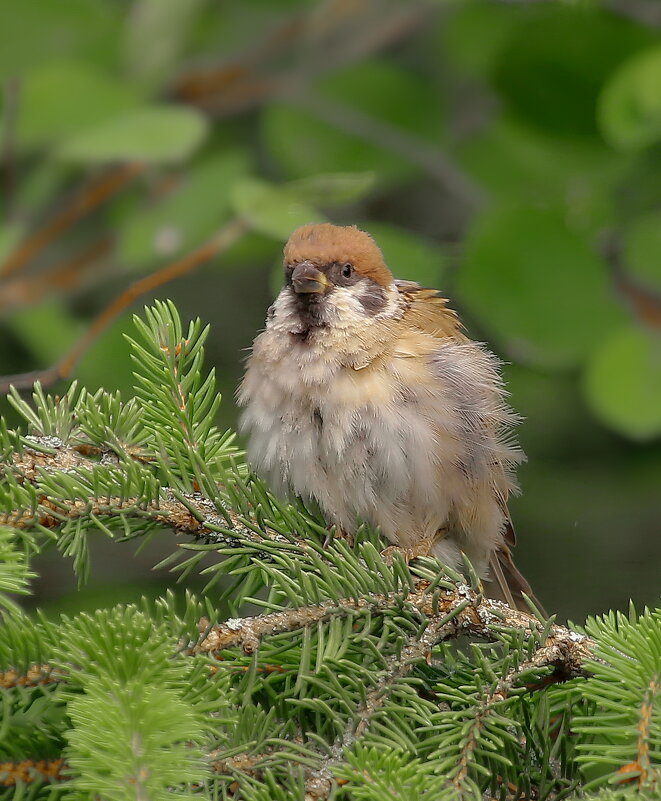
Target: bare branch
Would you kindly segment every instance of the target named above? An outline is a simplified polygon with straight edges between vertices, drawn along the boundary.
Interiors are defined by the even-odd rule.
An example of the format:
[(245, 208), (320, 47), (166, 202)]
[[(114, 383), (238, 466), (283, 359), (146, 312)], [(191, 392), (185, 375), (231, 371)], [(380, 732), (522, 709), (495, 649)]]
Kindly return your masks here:
[(480, 208), (484, 202), (484, 193), (460, 167), (441, 150), (421, 138), (369, 115), (357, 109), (318, 94), (306, 93), (293, 93), (287, 97), (289, 101), (330, 125), (381, 147), (400, 156), (423, 169), (426, 174), (437, 181), (450, 193), (471, 208)]
[(202, 264), (207, 262), (233, 245), (248, 229), (247, 223), (235, 218), (207, 242), (190, 253), (132, 284), (103, 309), (84, 334), (60, 362), (46, 369), (3, 377), (0, 381), (0, 393), (6, 393), (11, 385), (21, 389), (30, 388), (36, 381), (40, 381), (42, 385), (47, 386), (60, 379), (68, 378), (82, 356), (95, 340), (110, 324), (114, 319), (139, 297), (165, 284), (190, 272)]
[(60, 234), (122, 189), (143, 170), (143, 165), (136, 163), (130, 163), (103, 175), (92, 182), (73, 198), (71, 202), (65, 206), (63, 210), (25, 240), (8, 258), (0, 267), (0, 276), (7, 276), (19, 270), (49, 245)]

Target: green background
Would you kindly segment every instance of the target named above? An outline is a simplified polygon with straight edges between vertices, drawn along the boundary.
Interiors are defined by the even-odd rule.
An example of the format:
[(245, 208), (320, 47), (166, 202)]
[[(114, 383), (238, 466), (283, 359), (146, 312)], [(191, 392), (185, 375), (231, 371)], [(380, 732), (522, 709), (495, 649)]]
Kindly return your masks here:
[[(438, 287), (451, 298), (474, 338), (487, 341), (503, 360), (512, 404), (525, 419), (518, 433), (529, 459), (519, 472), (523, 494), (510, 505), (520, 542), (515, 557), (549, 611), (579, 619), (612, 606), (658, 602), (661, 543), (661, 17), (656, 2), (437, 2), (212, 0), (25, 0), (0, 3), (0, 158), (0, 373), (10, 374), (46, 368), (63, 356), (104, 308), (127, 287), (188, 253), (237, 216), (251, 229), (231, 250), (132, 303), (96, 341), (72, 373), (86, 386), (131, 391), (131, 367), (123, 332), (131, 331), (130, 314), (154, 296), (174, 299), (184, 319), (199, 316), (213, 324), (207, 352), (224, 394), (222, 423), (235, 423), (233, 396), (248, 348), (278, 287), (281, 244), (295, 225), (316, 219), (358, 224), (375, 234), (395, 275)], [(149, 569), (172, 544), (155, 539), (135, 558), (131, 545), (98, 545), (90, 585), (77, 595), (68, 569), (57, 556), (41, 558), (37, 602), (51, 610), (113, 603), (160, 590), (173, 580), (165, 571)], [(141, 164), (137, 177), (63, 231), (17, 270), (7, 270), (12, 254), (100, 179), (128, 165)], [(80, 255), (102, 241), (100, 256), (85, 262)]]

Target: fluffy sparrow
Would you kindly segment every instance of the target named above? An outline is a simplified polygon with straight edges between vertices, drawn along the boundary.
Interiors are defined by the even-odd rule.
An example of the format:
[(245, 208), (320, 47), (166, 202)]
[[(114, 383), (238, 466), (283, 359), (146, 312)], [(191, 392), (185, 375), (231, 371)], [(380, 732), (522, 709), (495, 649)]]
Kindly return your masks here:
[(265, 330), (256, 337), (237, 399), (242, 407), (241, 429), (248, 434), (248, 460), (277, 494), (316, 501), (329, 523), (351, 536), (361, 520), (377, 528), (409, 557), (431, 553), (453, 568), (462, 568), (462, 550), (484, 580), (487, 594), (521, 606), (521, 591), (530, 594), (530, 587), (514, 565), (509, 551), (515, 538), (507, 506), (508, 495), (516, 490), (514, 468), (524, 457), (509, 433), (517, 419), (507, 405), (498, 360), (481, 344), (468, 340), (456, 315), (436, 292), (412, 282), (394, 279), (372, 237), (358, 228), (312, 223), (293, 232), (284, 249), (284, 287), (268, 311)]

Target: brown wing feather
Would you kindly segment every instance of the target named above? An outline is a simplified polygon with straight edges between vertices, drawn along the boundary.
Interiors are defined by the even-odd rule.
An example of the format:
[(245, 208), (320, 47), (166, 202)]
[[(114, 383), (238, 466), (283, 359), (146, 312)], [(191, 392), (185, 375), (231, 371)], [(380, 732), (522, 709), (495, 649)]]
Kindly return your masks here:
[[(415, 282), (396, 280), (396, 286), (408, 304), (403, 318), (409, 325), (438, 339), (452, 338), (459, 341), (467, 341), (462, 325), (455, 311), (447, 307), (448, 300), (440, 295), (436, 290), (422, 287)], [(511, 606), (522, 611), (530, 611), (523, 597), (523, 593), (530, 597), (543, 614), (544, 610), (535, 597), (528, 582), (516, 567), (512, 558), (511, 549), (516, 544), (516, 537), (507, 506), (507, 500), (504, 480), (503, 486), (494, 490), (501, 503), (506, 520), (505, 529), (503, 533), (504, 541), (494, 553), (490, 561), (491, 579), (485, 582), (485, 588), (488, 596), (503, 600)]]
[(397, 280), (396, 284), (400, 293), (405, 299), (407, 303), (407, 308), (403, 318), (411, 326), (440, 339), (451, 337), (460, 340), (466, 340), (462, 330), (462, 325), (455, 311), (447, 307), (448, 300), (440, 295), (437, 290), (423, 287), (414, 282)]

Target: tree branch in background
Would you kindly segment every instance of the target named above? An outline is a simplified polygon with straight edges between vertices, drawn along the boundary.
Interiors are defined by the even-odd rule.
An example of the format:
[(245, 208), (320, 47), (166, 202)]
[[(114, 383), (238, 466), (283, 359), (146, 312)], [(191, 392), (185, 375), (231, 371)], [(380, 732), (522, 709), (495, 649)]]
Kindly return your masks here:
[[(400, 4), (391, 5), (365, 2), (349, 4), (338, 2), (325, 5), (323, 20), (317, 7), (304, 16), (291, 18), (277, 25), (248, 49), (247, 55), (213, 67), (186, 71), (173, 82), (172, 96), (198, 107), (217, 117), (229, 116), (256, 108), (296, 87), (341, 68), (401, 41), (419, 29), (434, 10), (428, 3), (413, 2), (403, 9)], [(299, 64), (276, 71), (267, 59), (292, 53), (299, 55)], [(313, 60), (307, 57), (306, 46), (315, 54)]]
[(624, 263), (623, 250), (621, 238), (614, 232), (609, 232), (600, 243), (600, 249), (609, 267), (613, 284), (618, 294), (629, 307), (640, 321), (652, 329), (661, 330), (661, 294), (645, 286), (628, 272)]
[(139, 174), (143, 171), (143, 165), (138, 163), (130, 163), (106, 173), (93, 181), (68, 203), (64, 209), (20, 244), (0, 267), (0, 276), (8, 276), (22, 268), (61, 234), (108, 199), (120, 191)]
[(404, 158), (422, 168), (426, 175), (436, 180), (452, 195), (472, 209), (481, 208), (485, 199), (483, 190), (451, 159), (442, 151), (420, 138), (354, 108), (317, 94), (294, 94), (287, 98), (290, 102), (330, 125), (381, 147)]
[(231, 247), (248, 229), (247, 223), (235, 218), (206, 243), (182, 258), (133, 283), (102, 310), (84, 334), (59, 363), (48, 368), (4, 377), (0, 381), (0, 392), (6, 393), (11, 385), (20, 389), (30, 388), (37, 380), (46, 387), (58, 380), (68, 378), (82, 356), (100, 334), (127, 308), (137, 299), (163, 285), (190, 272)]
[(606, 0), (605, 6), (616, 13), (652, 27), (661, 27), (661, 7), (656, 0)]
[(103, 258), (111, 253), (113, 245), (112, 237), (103, 235), (95, 240), (73, 256), (43, 273), (36, 275), (19, 275), (3, 282), (0, 291), (0, 312), (41, 301), (54, 291), (66, 291), (79, 286), (82, 277)]

